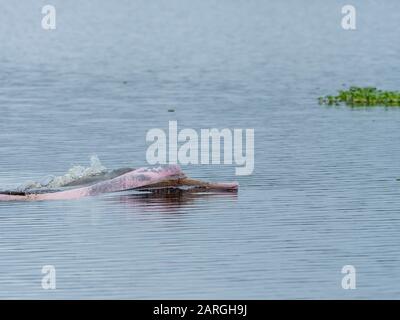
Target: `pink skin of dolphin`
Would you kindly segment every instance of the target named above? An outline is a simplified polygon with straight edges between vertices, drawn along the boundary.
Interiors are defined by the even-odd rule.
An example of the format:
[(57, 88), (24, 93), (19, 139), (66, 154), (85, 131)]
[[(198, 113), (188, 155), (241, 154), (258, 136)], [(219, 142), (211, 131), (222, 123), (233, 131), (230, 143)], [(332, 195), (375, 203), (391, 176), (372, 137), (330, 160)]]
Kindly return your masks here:
[(0, 194), (0, 201), (37, 200), (62, 200), (77, 199), (88, 196), (92, 196), (104, 193), (114, 192), (132, 189), (151, 184), (158, 183), (167, 179), (178, 178), (185, 176), (178, 166), (168, 166), (170, 167), (152, 169), (146, 168), (140, 168), (127, 173), (110, 180), (97, 183), (91, 186), (51, 193), (38, 194), (16, 195), (8, 195)]
[[(78, 188), (64, 191), (39, 194), (16, 195), (0, 194), (0, 201), (24, 201), (63, 200), (77, 199), (89, 196), (93, 196), (105, 193), (115, 192), (134, 189), (156, 184), (171, 180), (177, 180), (187, 178), (181, 170), (179, 166), (175, 165), (161, 168), (140, 168), (127, 173), (110, 180), (97, 183), (91, 186)], [(237, 183), (216, 183), (211, 185), (216, 189), (225, 190), (223, 189), (233, 190), (237, 190)]]

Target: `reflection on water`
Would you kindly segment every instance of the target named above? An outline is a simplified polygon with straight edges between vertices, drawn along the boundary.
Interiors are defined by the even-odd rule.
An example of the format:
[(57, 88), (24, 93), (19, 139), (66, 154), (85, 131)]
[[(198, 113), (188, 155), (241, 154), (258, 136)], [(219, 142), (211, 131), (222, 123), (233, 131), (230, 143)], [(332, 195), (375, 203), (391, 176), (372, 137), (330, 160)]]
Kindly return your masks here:
[[(50, 174), (62, 177), (68, 169), (87, 162), (88, 156), (97, 154), (106, 168), (137, 168), (146, 165), (146, 133), (153, 128), (167, 129), (169, 120), (176, 120), (181, 128), (255, 128), (255, 170), (252, 176), (234, 177), (234, 167), (221, 165), (182, 166), (188, 176), (209, 181), (240, 181), (238, 194), (111, 194), (71, 201), (0, 203), (0, 297), (53, 298), (398, 298), (400, 294), (399, 244), (400, 172), (400, 108), (356, 108), (318, 106), (317, 97), (333, 93), (344, 86), (375, 86), (387, 90), (398, 90), (400, 72), (398, 30), (399, 1), (356, 1), (358, 28), (354, 33), (341, 29), (340, 4), (336, 1), (213, 1), (170, 1), (121, 0), (118, 6), (109, 1), (51, 1), (58, 11), (57, 30), (48, 32), (40, 29), (41, 5), (32, 0), (3, 1), (0, 13), (0, 190), (15, 187), (24, 180), (38, 181)], [(49, 291), (41, 289), (41, 267), (54, 264), (57, 274), (57, 290)], [(349, 264), (357, 269), (357, 290), (341, 289), (342, 267)]]

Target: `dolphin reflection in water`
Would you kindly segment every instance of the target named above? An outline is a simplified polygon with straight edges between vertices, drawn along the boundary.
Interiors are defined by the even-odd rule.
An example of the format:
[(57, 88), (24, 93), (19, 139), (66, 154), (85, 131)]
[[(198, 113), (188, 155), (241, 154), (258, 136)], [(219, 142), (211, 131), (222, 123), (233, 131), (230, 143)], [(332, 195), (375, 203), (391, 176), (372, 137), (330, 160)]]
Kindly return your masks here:
[(187, 177), (177, 165), (164, 166), (166, 167), (130, 169), (120, 169), (104, 175), (83, 181), (77, 181), (65, 186), (72, 188), (65, 190), (32, 190), (20, 192), (16, 191), (8, 191), (0, 192), (0, 201), (23, 201), (64, 200), (77, 199), (89, 196), (94, 196), (106, 193), (134, 190), (141, 191), (152, 191), (182, 188), (188, 190), (228, 192), (237, 192), (238, 186), (237, 182), (229, 183), (215, 183), (196, 180)]

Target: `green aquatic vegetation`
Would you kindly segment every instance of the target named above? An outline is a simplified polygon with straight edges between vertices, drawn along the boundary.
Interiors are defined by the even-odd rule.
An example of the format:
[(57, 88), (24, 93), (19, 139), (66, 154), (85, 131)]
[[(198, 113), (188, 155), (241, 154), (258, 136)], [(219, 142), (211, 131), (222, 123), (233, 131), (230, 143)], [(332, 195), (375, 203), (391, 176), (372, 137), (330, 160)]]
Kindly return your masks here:
[(400, 106), (400, 91), (389, 91), (379, 90), (374, 87), (356, 87), (352, 86), (347, 90), (339, 90), (337, 96), (328, 95), (324, 97), (319, 97), (319, 103), (325, 105), (336, 105), (345, 104), (351, 106), (376, 106), (380, 105), (385, 106)]

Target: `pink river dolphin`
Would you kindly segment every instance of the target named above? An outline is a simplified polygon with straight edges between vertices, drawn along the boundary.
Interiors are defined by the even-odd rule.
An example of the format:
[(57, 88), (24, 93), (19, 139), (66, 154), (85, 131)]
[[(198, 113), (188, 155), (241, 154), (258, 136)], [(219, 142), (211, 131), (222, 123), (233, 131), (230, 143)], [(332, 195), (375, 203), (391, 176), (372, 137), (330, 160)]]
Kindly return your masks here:
[(22, 195), (9, 193), (0, 193), (0, 201), (24, 201), (63, 200), (77, 199), (89, 196), (93, 196), (105, 193), (147, 188), (150, 187), (167, 187), (188, 186), (204, 188), (206, 190), (233, 191), (238, 190), (238, 184), (234, 182), (232, 183), (211, 183), (188, 179), (177, 164), (171, 166), (155, 168), (141, 168), (131, 171), (109, 180), (96, 183), (90, 186), (83, 187), (62, 191), (43, 193), (27, 193)]

